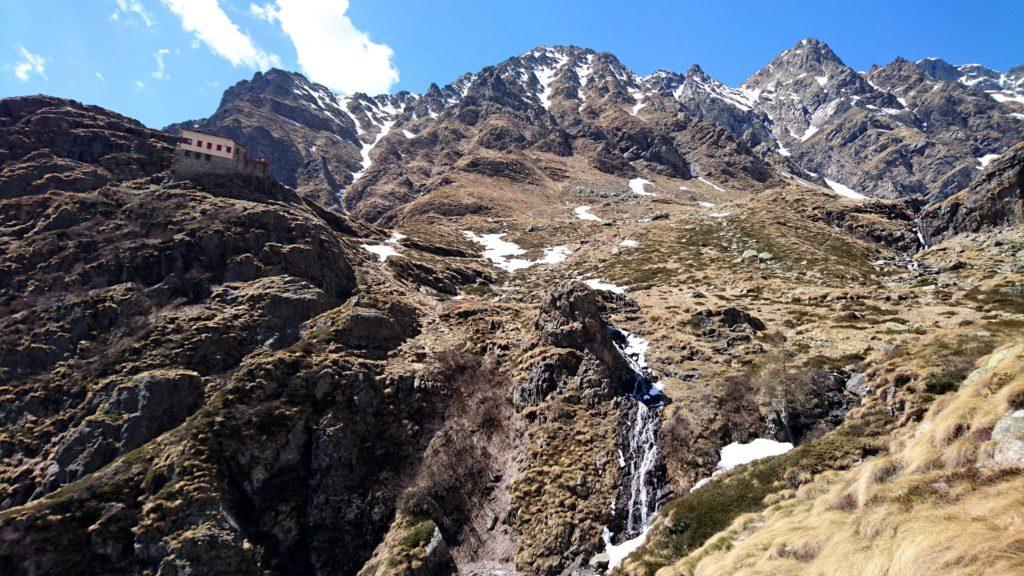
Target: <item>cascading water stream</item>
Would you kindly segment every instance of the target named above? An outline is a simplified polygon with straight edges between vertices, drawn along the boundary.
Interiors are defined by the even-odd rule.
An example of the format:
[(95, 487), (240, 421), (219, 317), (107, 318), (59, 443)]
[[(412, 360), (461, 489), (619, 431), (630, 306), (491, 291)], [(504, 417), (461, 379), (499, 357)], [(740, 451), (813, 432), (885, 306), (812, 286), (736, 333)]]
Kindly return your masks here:
[(921, 249), (925, 249), (929, 248), (928, 244), (923, 234), (921, 225), (920, 218), (915, 218), (915, 229), (917, 236)]
[(655, 510), (656, 498), (652, 498), (651, 491), (654, 487), (651, 476), (656, 462), (658, 449), (656, 441), (657, 423), (658, 417), (655, 411), (638, 398), (635, 421), (631, 434), (628, 460), (630, 479), (630, 500), (625, 533), (629, 536), (634, 536), (649, 526), (651, 518)]
[(658, 452), (657, 436), (660, 423), (660, 409), (664, 404), (659, 385), (646, 374), (646, 353), (649, 343), (624, 331), (614, 329), (618, 334), (616, 345), (635, 373), (633, 392), (627, 395), (637, 403), (629, 433), (628, 452), (619, 459), (624, 462), (624, 481), (628, 478), (629, 491), (624, 528), (620, 534), (622, 542), (613, 545), (613, 534), (606, 528), (604, 536), (610, 567), (617, 565), (623, 558), (641, 545), (657, 508), (657, 494), (659, 483), (657, 472)]

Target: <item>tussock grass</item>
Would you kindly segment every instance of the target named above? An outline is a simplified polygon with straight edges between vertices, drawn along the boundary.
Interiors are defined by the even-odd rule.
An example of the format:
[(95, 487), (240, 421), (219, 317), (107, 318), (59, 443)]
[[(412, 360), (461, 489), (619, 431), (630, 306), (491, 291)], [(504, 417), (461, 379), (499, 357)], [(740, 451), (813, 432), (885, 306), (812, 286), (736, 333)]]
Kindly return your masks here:
[(889, 454), (872, 457), (846, 471), (820, 474), (814, 481), (790, 493), (792, 498), (734, 520), (731, 525), (675, 564), (657, 571), (659, 576), (822, 574), (841, 576), (896, 576), (926, 574), (989, 576), (1024, 573), (1024, 475), (1018, 470), (996, 470), (989, 458), (992, 453), (991, 427), (1009, 410), (1024, 404), (1024, 343), (1001, 348), (981, 361), (958, 388), (935, 401), (919, 424), (898, 429), (891, 440)]

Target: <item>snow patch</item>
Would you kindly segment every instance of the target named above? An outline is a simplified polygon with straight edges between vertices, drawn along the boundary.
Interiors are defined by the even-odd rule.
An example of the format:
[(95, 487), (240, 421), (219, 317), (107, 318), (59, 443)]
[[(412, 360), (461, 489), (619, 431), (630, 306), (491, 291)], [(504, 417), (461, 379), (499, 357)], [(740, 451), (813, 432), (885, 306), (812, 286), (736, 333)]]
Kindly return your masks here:
[(698, 180), (706, 184), (719, 191), (725, 192), (725, 190), (721, 187), (704, 178), (705, 177), (698, 177)]
[(591, 212), (590, 211), (590, 206), (583, 206), (575, 207), (574, 212), (578, 219), (599, 222), (603, 222), (604, 220)]
[(734, 442), (720, 449), (720, 460), (716, 468), (717, 473), (725, 472), (740, 465), (749, 463), (766, 457), (784, 454), (793, 449), (793, 444), (788, 442), (779, 442), (771, 439), (757, 438), (748, 443), (742, 443)]
[(398, 256), (399, 254), (397, 250), (393, 246), (385, 245), (374, 245), (362, 244), (361, 247), (366, 250), (378, 256), (380, 262), (384, 262), (389, 256)]
[(631, 239), (625, 239), (620, 242), (620, 246), (631, 248), (635, 248), (639, 246), (638, 241)]
[(638, 112), (646, 105), (645, 98), (646, 100), (646, 95), (638, 90), (636, 89), (629, 89), (629, 91), (634, 98), (636, 102), (630, 112), (631, 116), (637, 116)]
[(408, 139), (410, 139), (415, 138), (416, 134), (415, 134), (410, 131), (406, 129), (403, 129), (402, 132), (404, 136)]
[(539, 259), (533, 262), (533, 264), (557, 264), (567, 259), (571, 252), (567, 246), (557, 246), (545, 248), (543, 256)]
[(650, 525), (637, 536), (629, 540), (624, 541), (618, 544), (611, 544), (612, 534), (606, 526), (603, 532), (603, 539), (605, 543), (605, 549), (604, 553), (608, 555), (609, 561), (608, 569), (609, 571), (621, 564), (623, 560), (638, 549), (645, 542), (650, 529)]
[(749, 463), (764, 458), (784, 454), (793, 449), (793, 444), (786, 442), (778, 442), (771, 439), (759, 438), (747, 443), (734, 442), (721, 448), (719, 462), (711, 477), (701, 479), (692, 486), (689, 492), (694, 492), (717, 476), (740, 465)]
[(835, 192), (841, 196), (851, 199), (858, 200), (866, 200), (867, 196), (859, 193), (837, 182), (825, 178), (826, 184)]
[(819, 131), (819, 128), (811, 124), (799, 138), (802, 142), (807, 140)]
[(978, 169), (982, 169), (986, 167), (986, 166), (1001, 155), (998, 154), (987, 154), (977, 158), (979, 165)]
[(594, 278), (584, 280), (584, 284), (592, 289), (612, 292), (618, 294), (625, 294), (625, 288)]
[(368, 170), (372, 163), (370, 153), (390, 131), (395, 122), (394, 120), (390, 120), (383, 123), (376, 137), (372, 143), (364, 143), (360, 151), (362, 159), (361, 165), (361, 169), (353, 174), (352, 185)]
[(652, 196), (656, 193), (646, 191), (645, 186), (648, 185), (653, 185), (653, 183), (646, 179), (642, 178), (634, 178), (629, 181), (629, 187), (635, 194), (643, 196)]
[(534, 72), (541, 85), (541, 91), (538, 96), (545, 109), (549, 109), (551, 104), (551, 94), (552, 92), (551, 85), (558, 70), (567, 62), (568, 58), (562, 55), (555, 53), (547, 53), (553, 56), (557, 61), (554, 66), (546, 66), (537, 70)]
[(703, 201), (697, 201), (697, 204), (702, 207), (707, 208), (712, 208), (716, 205), (714, 203)]
[(526, 250), (514, 243), (502, 239), (507, 233), (499, 233), (478, 235), (470, 231), (462, 232), (467, 238), (476, 243), (484, 246), (483, 258), (489, 260), (497, 267), (510, 272), (530, 267), (539, 264), (554, 264), (564, 261), (571, 252), (567, 246), (557, 246), (544, 249), (544, 255), (539, 260), (530, 260), (513, 257), (525, 254)]
[(1024, 104), (1024, 94), (1016, 94), (1008, 92), (989, 92), (990, 96), (999, 103), (1011, 102), (1015, 102)]
[(695, 491), (712, 480), (712, 477), (707, 477), (700, 480), (693, 485), (690, 490), (691, 493)]
[(376, 245), (362, 244), (362, 248), (378, 256), (380, 262), (384, 262), (389, 256), (399, 256), (400, 254), (394, 246), (399, 244), (401, 240), (408, 237), (394, 230), (387, 241), (383, 244)]

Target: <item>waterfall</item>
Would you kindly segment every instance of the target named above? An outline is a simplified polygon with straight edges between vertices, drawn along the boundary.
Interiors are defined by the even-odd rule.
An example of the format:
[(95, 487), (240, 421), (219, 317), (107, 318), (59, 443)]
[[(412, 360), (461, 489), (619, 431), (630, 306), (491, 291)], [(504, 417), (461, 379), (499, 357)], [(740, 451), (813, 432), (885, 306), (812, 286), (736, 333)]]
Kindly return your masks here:
[(616, 346), (634, 372), (633, 391), (626, 396), (636, 403), (633, 419), (628, 434), (627, 453), (619, 457), (624, 472), (623, 481), (628, 482), (629, 496), (627, 501), (626, 516), (619, 544), (612, 544), (613, 534), (606, 527), (604, 539), (611, 569), (642, 544), (657, 508), (657, 492), (660, 486), (657, 468), (659, 451), (657, 442), (660, 423), (660, 409), (664, 404), (660, 385), (647, 374), (646, 352), (649, 346), (648, 342), (625, 331), (614, 329)]
[(915, 219), (916, 231), (917, 237), (922, 249), (926, 249), (929, 247), (922, 232), (920, 220), (919, 218)]
[(625, 533), (629, 536), (634, 536), (648, 527), (656, 507), (656, 494), (650, 493), (657, 487), (652, 476), (658, 453), (657, 441), (658, 416), (655, 410), (647, 406), (641, 398), (637, 398), (635, 422), (631, 431), (628, 460), (630, 479), (630, 497), (628, 505), (628, 514)]

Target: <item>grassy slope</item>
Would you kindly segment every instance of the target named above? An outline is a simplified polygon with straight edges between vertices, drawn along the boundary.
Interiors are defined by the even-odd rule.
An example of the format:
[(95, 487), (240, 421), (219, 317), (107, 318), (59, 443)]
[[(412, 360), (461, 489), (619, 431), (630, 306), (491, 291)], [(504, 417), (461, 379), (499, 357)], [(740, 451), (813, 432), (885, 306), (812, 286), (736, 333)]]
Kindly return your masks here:
[[(627, 562), (626, 571), (666, 576), (714, 574), (1011, 574), (1024, 570), (1024, 528), (1018, 515), (1024, 500), (1024, 479), (1014, 470), (996, 470), (991, 467), (991, 427), (1007, 410), (1024, 405), (1024, 345), (1017, 344), (990, 355), (955, 391), (936, 398), (921, 423), (897, 429), (890, 434), (886, 447), (879, 443), (886, 419), (875, 409), (863, 413), (832, 433), (782, 456), (743, 468), (667, 505), (647, 545)], [(843, 456), (854, 456), (858, 444), (866, 458), (848, 470), (825, 472), (794, 490), (785, 483), (800, 483), (795, 474), (815, 473), (827, 468), (843, 468)], [(922, 375), (920, 388), (926, 388), (931, 375)]]

